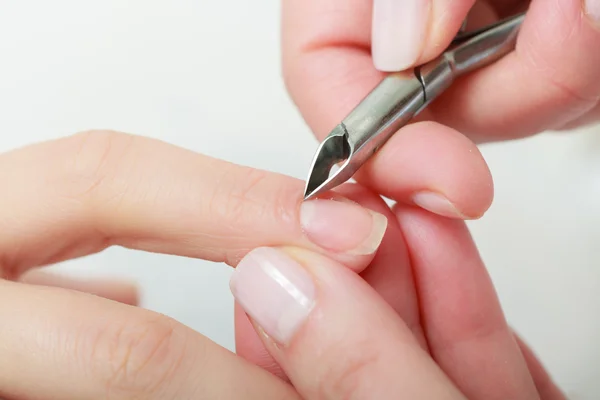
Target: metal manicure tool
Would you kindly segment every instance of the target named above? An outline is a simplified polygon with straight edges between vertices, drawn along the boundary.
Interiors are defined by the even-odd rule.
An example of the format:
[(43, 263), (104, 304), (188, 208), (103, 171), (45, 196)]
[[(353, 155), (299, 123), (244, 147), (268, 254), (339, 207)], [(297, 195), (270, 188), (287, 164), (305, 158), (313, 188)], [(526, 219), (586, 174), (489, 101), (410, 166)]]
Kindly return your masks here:
[[(350, 113), (321, 143), (315, 155), (305, 189), (304, 199), (308, 200), (340, 185), (350, 179), (362, 165), (384, 145), (391, 136), (408, 123), (451, 85), (458, 77), (493, 63), (512, 51), (515, 47), (517, 35), (525, 14), (523, 13), (477, 30), (467, 33), (464, 24), (448, 49), (438, 58), (413, 70), (390, 74), (361, 101)], [(331, 172), (335, 166), (339, 167), (336, 172)]]

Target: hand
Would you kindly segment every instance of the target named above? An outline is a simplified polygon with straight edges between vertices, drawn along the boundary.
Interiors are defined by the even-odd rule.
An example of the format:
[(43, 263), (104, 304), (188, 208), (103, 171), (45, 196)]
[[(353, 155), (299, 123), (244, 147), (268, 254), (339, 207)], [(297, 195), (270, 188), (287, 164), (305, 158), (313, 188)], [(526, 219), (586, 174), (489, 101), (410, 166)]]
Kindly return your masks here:
[(490, 279), (463, 221), (442, 218), (415, 208), (396, 206), (388, 228), (388, 235), (372, 264), (360, 276), (322, 255), (294, 248), (260, 248), (247, 255), (239, 264), (232, 278), (231, 287), (238, 303), (250, 318), (239, 309), (237, 314), (238, 352), (251, 361), (290, 381), (304, 399), (410, 399), (485, 400), (522, 399), (561, 400), (565, 398), (535, 356), (507, 325)]
[(190, 329), (162, 315), (130, 306), (137, 301), (132, 286), (98, 282), (80, 282), (45, 274), (38, 267), (97, 252), (112, 245), (236, 264), (249, 250), (263, 245), (300, 247), (333, 258), (359, 271), (371, 261), (385, 229), (385, 218), (340, 197), (302, 206), (302, 182), (288, 177), (226, 163), (153, 140), (111, 132), (89, 132), (0, 154), (0, 275), (6, 279), (0, 281), (0, 398), (59, 399), (135, 398), (156, 399), (222, 398), (267, 399), (298, 399), (298, 395), (290, 385), (229, 352)]
[[(404, 159), (398, 157), (399, 148), (404, 145), (404, 135), (427, 136), (420, 141), (441, 150), (436, 154), (443, 157), (446, 144), (439, 141), (459, 131), (477, 142), (518, 138), (553, 129), (571, 128), (600, 120), (600, 2), (596, 0), (533, 0), (523, 24), (515, 51), (498, 62), (462, 79), (423, 113), (420, 119), (436, 122), (417, 122), (402, 129), (402, 134), (396, 134), (356, 177), (358, 181), (389, 197), (396, 195), (395, 185), (404, 171)], [(524, 10), (529, 2), (516, 0), (357, 0), (287, 0), (282, 2), (283, 14), (283, 70), (287, 88), (308, 124), (319, 139), (323, 139), (385, 75), (379, 70), (401, 70), (432, 60), (448, 46), (471, 9), (469, 20), (471, 25), (485, 25), (497, 19)], [(442, 166), (439, 159), (428, 158), (414, 164), (419, 174), (455, 172), (450, 161)], [(452, 202), (460, 203), (459, 194), (446, 187), (437, 191)], [(459, 212), (469, 217), (482, 212), (482, 206), (464, 210), (456, 203)], [(412, 170), (405, 175), (416, 173)]]

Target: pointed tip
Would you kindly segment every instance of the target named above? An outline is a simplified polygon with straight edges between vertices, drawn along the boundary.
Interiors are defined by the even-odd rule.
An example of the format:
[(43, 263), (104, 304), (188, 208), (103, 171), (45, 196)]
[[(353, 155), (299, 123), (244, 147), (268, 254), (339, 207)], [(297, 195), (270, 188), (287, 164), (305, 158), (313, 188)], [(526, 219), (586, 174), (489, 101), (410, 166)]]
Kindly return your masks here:
[(315, 192), (305, 192), (304, 194), (303, 201), (307, 201), (312, 199), (317, 196), (316, 195)]
[[(355, 171), (351, 169), (351, 164), (347, 161), (339, 168), (331, 168), (327, 171), (328, 175), (323, 179), (308, 179), (304, 194), (304, 201), (313, 199), (341, 185), (350, 179)], [(312, 175), (311, 173), (311, 178), (315, 178)], [(337, 165), (333, 166), (337, 167)]]
[(304, 194), (304, 199), (309, 200), (337, 186), (343, 182), (342, 178), (344, 174), (340, 175), (340, 171), (333, 171), (336, 166), (341, 162), (347, 161), (351, 154), (351, 149), (349, 144), (345, 127), (340, 124), (327, 136), (319, 146), (315, 155), (308, 179), (307, 178)]
[(310, 188), (308, 184), (306, 185), (304, 193), (304, 201), (310, 200), (315, 198), (327, 191), (329, 189), (325, 187), (327, 182), (326, 180), (325, 182), (320, 185), (316, 187)]

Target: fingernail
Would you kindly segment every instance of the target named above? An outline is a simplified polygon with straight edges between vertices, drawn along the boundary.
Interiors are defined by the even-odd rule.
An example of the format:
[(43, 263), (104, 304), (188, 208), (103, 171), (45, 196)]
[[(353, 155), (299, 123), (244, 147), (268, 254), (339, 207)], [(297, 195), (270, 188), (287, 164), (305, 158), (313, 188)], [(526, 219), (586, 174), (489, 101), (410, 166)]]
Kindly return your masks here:
[(429, 13), (429, 0), (374, 0), (372, 31), (372, 54), (374, 65), (378, 70), (391, 72), (403, 70), (413, 65), (417, 60), (421, 53), (425, 38)]
[(373, 254), (381, 243), (387, 227), (387, 218), (383, 215), (369, 210), (351, 202), (331, 200), (313, 200), (302, 203), (300, 211), (300, 222), (305, 233), (310, 240), (321, 247), (328, 250), (353, 255), (366, 255)]
[(264, 332), (279, 344), (287, 345), (309, 315), (315, 304), (315, 287), (311, 277), (300, 264), (281, 251), (273, 248), (258, 248), (247, 254), (238, 265), (230, 281), (230, 288), (236, 300), (245, 311)]
[(426, 210), (439, 215), (447, 217), (464, 219), (464, 217), (448, 199), (441, 195), (433, 192), (419, 192), (413, 196), (413, 202), (418, 206)]
[(594, 22), (599, 23), (600, 23), (600, 0), (587, 0), (584, 2), (585, 6), (585, 12)]

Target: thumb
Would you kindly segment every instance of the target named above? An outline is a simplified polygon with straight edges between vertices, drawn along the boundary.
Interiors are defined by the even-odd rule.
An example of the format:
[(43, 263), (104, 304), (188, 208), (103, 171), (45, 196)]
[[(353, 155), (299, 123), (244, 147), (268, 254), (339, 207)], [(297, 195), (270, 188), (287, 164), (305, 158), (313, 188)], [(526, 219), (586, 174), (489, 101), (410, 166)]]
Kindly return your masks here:
[(455, 400), (465, 398), (420, 345), (409, 327), (388, 303), (358, 275), (341, 264), (317, 253), (296, 248), (262, 247), (249, 252), (239, 264), (230, 281), (231, 290), (237, 302), (247, 314), (256, 328), (260, 339), (303, 399), (388, 399), (395, 398)]
[(373, 0), (372, 43), (372, 49), (373, 61), (377, 69), (390, 72), (399, 71), (430, 60), (440, 54), (450, 43), (461, 27), (475, 0)]

